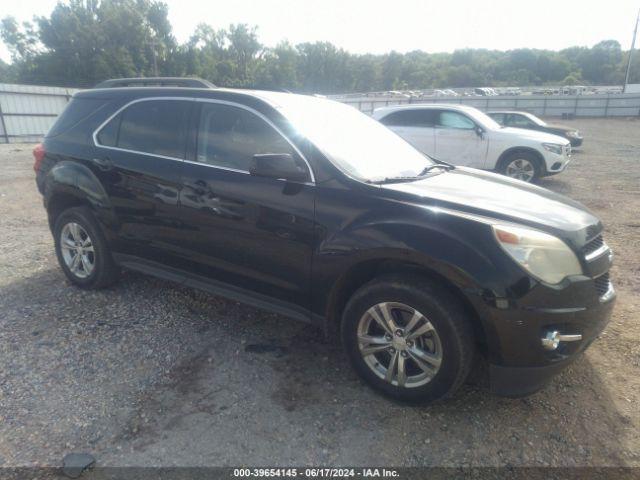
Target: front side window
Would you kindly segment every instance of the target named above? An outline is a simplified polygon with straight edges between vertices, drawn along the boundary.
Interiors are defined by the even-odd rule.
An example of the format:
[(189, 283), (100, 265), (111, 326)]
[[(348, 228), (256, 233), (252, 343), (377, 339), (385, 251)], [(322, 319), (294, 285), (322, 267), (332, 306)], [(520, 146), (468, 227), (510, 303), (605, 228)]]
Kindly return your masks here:
[(474, 122), (464, 115), (457, 112), (449, 111), (441, 111), (439, 117), (438, 122), (438, 126), (442, 128), (459, 129), (467, 130), (471, 130), (475, 128)]
[(223, 104), (209, 103), (203, 103), (200, 116), (197, 145), (197, 161), (216, 166), (243, 171), (249, 171), (253, 156), (257, 154), (290, 154), (308, 169), (291, 145), (272, 127), (265, 121), (253, 113), (242, 108)]
[(163, 100), (151, 100), (134, 103), (125, 109), (100, 130), (97, 137), (100, 144), (104, 146), (113, 146), (124, 149), (138, 152), (183, 159), (185, 159), (186, 141), (191, 102), (185, 101)]

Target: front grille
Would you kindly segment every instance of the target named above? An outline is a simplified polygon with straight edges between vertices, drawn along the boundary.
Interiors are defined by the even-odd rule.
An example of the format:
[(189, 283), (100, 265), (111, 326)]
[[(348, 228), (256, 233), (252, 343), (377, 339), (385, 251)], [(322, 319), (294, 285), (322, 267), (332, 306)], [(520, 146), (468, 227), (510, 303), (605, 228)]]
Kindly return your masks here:
[(565, 156), (570, 157), (572, 153), (572, 148), (570, 144), (569, 144), (564, 147), (564, 152), (563, 152)]
[(599, 248), (604, 245), (604, 240), (602, 236), (603, 235), (598, 235), (582, 247), (582, 251), (585, 256), (586, 256), (593, 252)]
[(610, 283), (609, 273), (608, 272), (598, 277), (594, 281), (595, 288), (598, 294), (598, 297), (602, 297), (609, 289)]

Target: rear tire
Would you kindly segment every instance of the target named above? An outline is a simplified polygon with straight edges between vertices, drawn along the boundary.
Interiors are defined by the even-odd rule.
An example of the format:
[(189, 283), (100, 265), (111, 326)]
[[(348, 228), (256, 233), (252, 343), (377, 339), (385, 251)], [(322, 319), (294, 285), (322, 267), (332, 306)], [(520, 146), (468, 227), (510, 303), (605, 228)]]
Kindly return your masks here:
[(113, 260), (107, 243), (90, 209), (86, 207), (73, 207), (64, 211), (56, 218), (53, 231), (56, 254), (60, 265), (67, 278), (76, 286), (87, 289), (99, 289), (110, 285), (116, 281), (121, 272)]
[[(376, 390), (394, 399), (414, 403), (430, 403), (450, 397), (464, 382), (469, 373), (474, 355), (473, 333), (470, 322), (458, 299), (437, 284), (419, 277), (403, 277), (389, 276), (373, 280), (359, 289), (348, 302), (343, 314), (342, 325), (342, 338), (345, 349), (354, 368), (363, 380)], [(392, 320), (391, 324), (385, 321), (389, 316)]]
[(506, 156), (500, 163), (498, 170), (503, 175), (530, 183), (535, 183), (542, 175), (542, 169), (539, 158), (535, 155), (529, 152), (515, 152)]

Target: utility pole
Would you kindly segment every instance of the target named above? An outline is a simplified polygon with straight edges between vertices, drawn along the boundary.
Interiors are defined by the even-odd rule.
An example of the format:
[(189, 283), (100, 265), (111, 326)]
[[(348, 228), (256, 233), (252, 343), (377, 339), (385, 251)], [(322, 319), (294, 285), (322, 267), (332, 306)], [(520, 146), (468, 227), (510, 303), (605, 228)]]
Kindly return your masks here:
[(626, 93), (629, 80), (631, 65), (632, 56), (635, 44), (637, 31), (638, 27), (638, 23), (640, 22), (640, 9), (639, 9), (635, 24), (634, 30), (631, 47), (629, 52), (629, 56), (626, 70), (625, 81), (623, 88), (623, 93)]
[(147, 42), (146, 43), (151, 46), (153, 55), (153, 65), (154, 77), (158, 77), (157, 55), (157, 52), (156, 47), (161, 45), (161, 43), (157, 42), (154, 38), (154, 40)]

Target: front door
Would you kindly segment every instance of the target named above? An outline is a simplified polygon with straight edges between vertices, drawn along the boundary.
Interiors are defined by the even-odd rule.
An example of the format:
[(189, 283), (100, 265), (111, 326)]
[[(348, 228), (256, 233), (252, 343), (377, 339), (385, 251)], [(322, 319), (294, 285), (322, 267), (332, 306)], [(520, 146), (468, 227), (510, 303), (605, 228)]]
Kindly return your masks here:
[(283, 302), (288, 307), (309, 308), (311, 263), (314, 238), (314, 206), (315, 188), (309, 171), (309, 181), (296, 183), (278, 179), (264, 178), (250, 175), (249, 170), (253, 155), (264, 153), (289, 153), (308, 169), (300, 154), (261, 114), (240, 105), (207, 101), (201, 101), (195, 111), (197, 136), (194, 140), (194, 157), (185, 164), (181, 196), (181, 216), (184, 227), (183, 246), (189, 252), (190, 268), (193, 274), (237, 288), (242, 292), (253, 292)]
[(488, 140), (480, 135), (476, 129), (475, 123), (468, 116), (456, 111), (441, 110), (437, 117), (435, 133), (435, 158), (452, 164), (477, 168), (484, 168), (488, 144)]
[(415, 148), (428, 155), (435, 155), (434, 132), (434, 110), (422, 108), (395, 111), (382, 118), (381, 122), (414, 146)]

